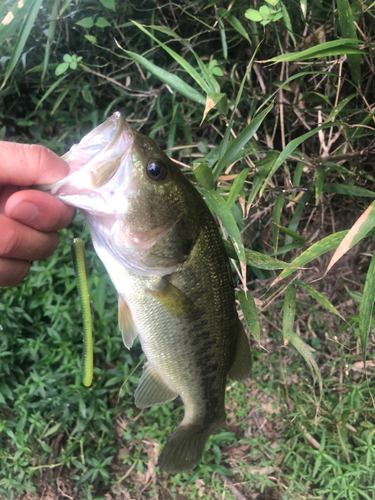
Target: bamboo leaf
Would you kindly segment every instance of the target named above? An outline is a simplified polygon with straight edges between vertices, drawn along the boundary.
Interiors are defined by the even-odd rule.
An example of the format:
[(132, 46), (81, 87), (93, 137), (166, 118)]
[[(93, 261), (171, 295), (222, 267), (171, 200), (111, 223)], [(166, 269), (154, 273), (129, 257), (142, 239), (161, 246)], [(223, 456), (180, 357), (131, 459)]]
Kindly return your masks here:
[(329, 184), (324, 184), (323, 191), (327, 193), (334, 193), (346, 195), (350, 196), (365, 197), (375, 198), (375, 193), (369, 190), (355, 186), (337, 183), (331, 183)]
[[(352, 10), (350, 4), (348, 0), (337, 0), (338, 17), (341, 30), (341, 35), (345, 38), (353, 39), (357, 39), (357, 34), (355, 26), (354, 21)], [(361, 79), (361, 65), (362, 59), (361, 55), (349, 54), (347, 57), (349, 67), (353, 80), (356, 85), (360, 85)]]
[(345, 319), (339, 312), (330, 302), (326, 297), (309, 285), (301, 280), (295, 280), (294, 283), (299, 286), (306, 290), (313, 298), (325, 308), (329, 311), (333, 313), (345, 321)]
[(273, 243), (274, 251), (277, 252), (279, 232), (279, 226), (282, 210), (284, 205), (285, 197), (285, 193), (281, 193), (277, 196), (273, 210), (272, 219), (273, 225), (272, 223)]
[(302, 267), (316, 258), (338, 246), (344, 238), (348, 231), (342, 231), (330, 235), (316, 243), (306, 250), (289, 264), (291, 267), (282, 271), (280, 275), (274, 280), (271, 286), (273, 286), (278, 282), (285, 278), (291, 274), (297, 269)]
[(292, 335), (296, 309), (296, 289), (294, 283), (287, 286), (285, 292), (285, 296), (283, 308), (283, 329), (284, 345), (288, 344)]
[(218, 14), (225, 18), (240, 35), (243, 36), (251, 45), (251, 42), (246, 30), (245, 29), (241, 23), (235, 16), (225, 9), (223, 8), (218, 8)]
[(333, 108), (326, 120), (323, 122), (326, 123), (337, 117), (340, 112), (353, 98), (357, 96), (357, 94), (353, 94), (349, 96), (341, 101), (337, 106)]
[(242, 263), (246, 264), (246, 258), (244, 246), (242, 240), (242, 238), (233, 215), (223, 197), (216, 192), (211, 190), (202, 189), (201, 192), (205, 196), (207, 204), (211, 210), (213, 212), (219, 217), (227, 234), (232, 238), (234, 247), (239, 259)]
[(359, 218), (348, 232), (338, 247), (331, 260), (325, 272), (324, 277), (336, 262), (350, 249), (357, 243), (366, 236), (369, 231), (375, 226), (375, 200)]
[[(268, 270), (289, 269), (290, 264), (274, 259), (273, 258), (258, 252), (249, 249), (245, 249), (245, 252), (247, 264), (251, 265), (253, 267), (261, 269)], [(234, 259), (238, 259), (236, 252), (232, 243), (226, 240), (223, 240), (224, 245), (228, 256)], [(294, 271), (295, 269), (291, 270)]]
[[(296, 231), (300, 222), (306, 204), (310, 197), (310, 191), (306, 191), (299, 199), (296, 203), (296, 207), (293, 215), (289, 223), (288, 228), (290, 230), (296, 235)], [(292, 243), (292, 235), (286, 235), (284, 243), (286, 245)], [(301, 236), (299, 236), (299, 239), (293, 236), (297, 241), (302, 241)], [(305, 239), (304, 240), (305, 243)]]
[(323, 390), (321, 374), (319, 369), (310, 349), (300, 337), (293, 332), (290, 337), (290, 342), (303, 357), (308, 365), (311, 371), (314, 378), (316, 377), (318, 380), (321, 395)]
[(214, 169), (214, 174), (219, 175), (226, 167), (230, 165), (232, 161), (235, 156), (246, 144), (254, 135), (264, 120), (267, 115), (272, 109), (273, 105), (271, 104), (263, 111), (252, 120), (250, 124), (246, 126), (244, 130), (230, 143), (223, 156), (216, 165)]
[(241, 309), (243, 313), (245, 322), (249, 328), (250, 332), (253, 336), (257, 342), (260, 342), (260, 326), (258, 314), (254, 299), (250, 292), (247, 293), (247, 299), (244, 291), (237, 291), (236, 295), (239, 301)]
[(235, 179), (229, 193), (227, 200), (227, 204), (229, 208), (232, 206), (243, 187), (248, 174), (251, 168), (247, 168), (243, 170), (240, 173)]
[(361, 54), (362, 52), (356, 48), (358, 45), (358, 40), (350, 38), (351, 39), (343, 39), (327, 42), (315, 46), (300, 52), (288, 53), (277, 56), (263, 62), (291, 62), (307, 60), (313, 58), (320, 58), (329, 56), (346, 55), (351, 53), (356, 54)]
[(16, 43), (10, 59), (5, 73), (3, 82), (0, 90), (4, 87), (16, 65), (21, 55), (29, 35), (33, 27), (41, 5), (43, 0), (34, 0), (31, 4), (30, 8), (27, 14), (22, 26)]
[(205, 108), (202, 120), (200, 126), (202, 124), (210, 110), (215, 107), (216, 107), (221, 115), (226, 115), (228, 111), (228, 107), (227, 96), (225, 93), (208, 93), (207, 95)]
[(198, 182), (206, 189), (211, 190), (215, 188), (215, 182), (213, 177), (212, 170), (207, 163), (197, 163), (193, 165), (193, 172)]
[(0, 7), (0, 47), (6, 39), (12, 34), (13, 35), (15, 34), (25, 15), (29, 10), (33, 0), (25, 0), (23, 3), (18, 0), (14, 0), (11, 6), (5, 2)]
[(320, 204), (319, 203), (324, 183), (325, 173), (324, 167), (320, 166), (318, 166), (316, 170), (315, 189), (315, 195), (316, 205)]
[(302, 236), (288, 228), (285, 227), (278, 224), (274, 224), (275, 226), (286, 234), (291, 238), (301, 243), (302, 244), (306, 244), (306, 240)]
[(360, 305), (359, 316), (359, 329), (362, 353), (364, 364), (366, 360), (366, 349), (370, 328), (372, 321), (372, 317), (375, 298), (375, 252), (372, 257), (366, 277), (364, 289)]
[(155, 76), (168, 85), (173, 89), (189, 99), (202, 105), (206, 102), (204, 96), (195, 89), (186, 83), (180, 78), (176, 75), (173, 74), (154, 64), (147, 59), (140, 55), (136, 53), (122, 49), (125, 53), (129, 55), (133, 60), (138, 62), (142, 66)]

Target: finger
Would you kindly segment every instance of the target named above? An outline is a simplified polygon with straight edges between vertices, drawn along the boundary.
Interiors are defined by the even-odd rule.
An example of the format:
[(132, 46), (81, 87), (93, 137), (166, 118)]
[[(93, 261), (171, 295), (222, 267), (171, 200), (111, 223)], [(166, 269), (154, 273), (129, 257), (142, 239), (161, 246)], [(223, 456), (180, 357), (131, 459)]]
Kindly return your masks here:
[(23, 260), (0, 258), (0, 287), (10, 286), (14, 286), (21, 282), (27, 275), (29, 271), (30, 267), (30, 262)]
[(28, 190), (25, 190), (14, 193), (8, 200), (5, 206), (5, 213), (10, 217), (41, 231), (47, 232), (54, 231), (64, 228), (73, 220), (75, 213), (75, 208), (66, 205), (62, 202), (43, 192)]
[(1, 230), (0, 239), (0, 257), (9, 257), (13, 259), (28, 260), (28, 261), (45, 259), (51, 255), (57, 248), (59, 239), (57, 232), (44, 233), (36, 230), (0, 214), (0, 226)]
[(29, 145), (0, 141), (0, 148), (1, 152), (0, 161), (0, 184), (11, 184), (19, 186), (28, 186), (36, 184), (47, 184), (58, 180), (69, 174), (69, 165), (51, 151), (43, 146), (37, 145)]

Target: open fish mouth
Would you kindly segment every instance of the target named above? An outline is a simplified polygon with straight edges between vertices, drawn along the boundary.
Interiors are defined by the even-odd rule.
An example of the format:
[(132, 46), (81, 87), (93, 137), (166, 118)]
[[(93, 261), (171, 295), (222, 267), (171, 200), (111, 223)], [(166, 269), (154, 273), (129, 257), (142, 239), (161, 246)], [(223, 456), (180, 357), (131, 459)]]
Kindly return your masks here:
[(78, 143), (71, 148), (62, 158), (69, 164), (70, 168), (68, 176), (50, 185), (37, 186), (38, 189), (48, 192), (63, 202), (94, 214), (105, 213), (115, 213), (117, 204), (115, 198), (124, 197), (131, 187), (131, 182), (134, 175), (131, 156), (134, 139), (134, 132), (121, 113), (116, 112), (102, 124), (95, 128)]

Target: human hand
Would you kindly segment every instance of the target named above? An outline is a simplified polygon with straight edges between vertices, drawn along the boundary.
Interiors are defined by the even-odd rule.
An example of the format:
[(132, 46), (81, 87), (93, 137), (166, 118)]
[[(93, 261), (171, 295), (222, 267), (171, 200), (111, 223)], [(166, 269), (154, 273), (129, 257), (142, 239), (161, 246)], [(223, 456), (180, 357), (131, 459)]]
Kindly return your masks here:
[(37, 145), (27, 145), (0, 141), (0, 286), (12, 286), (17, 284), (25, 278), (30, 268), (30, 261), (44, 259), (51, 255), (57, 248), (59, 240), (57, 230), (66, 227), (73, 219), (75, 212), (74, 208), (68, 206), (44, 192), (24, 189), (29, 186), (54, 182), (66, 176), (69, 171), (69, 165), (45, 147)]

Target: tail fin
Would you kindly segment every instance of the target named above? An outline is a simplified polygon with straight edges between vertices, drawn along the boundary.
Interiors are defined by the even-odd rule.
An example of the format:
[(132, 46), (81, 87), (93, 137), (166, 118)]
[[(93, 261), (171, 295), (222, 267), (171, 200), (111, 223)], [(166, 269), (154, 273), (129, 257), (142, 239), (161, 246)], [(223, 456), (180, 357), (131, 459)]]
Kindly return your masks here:
[(161, 453), (158, 463), (161, 469), (169, 473), (176, 473), (188, 471), (197, 465), (201, 459), (204, 448), (208, 438), (212, 432), (192, 425), (180, 425), (176, 430), (169, 438)]

